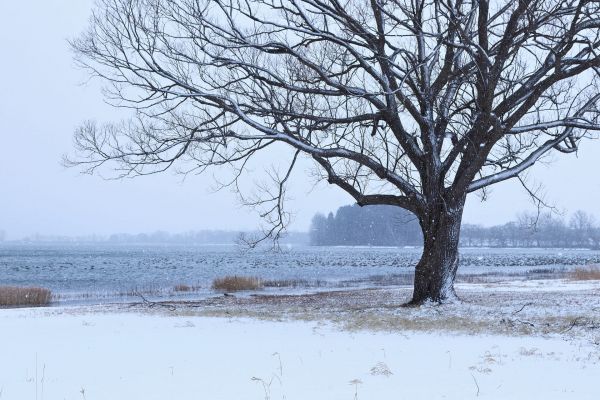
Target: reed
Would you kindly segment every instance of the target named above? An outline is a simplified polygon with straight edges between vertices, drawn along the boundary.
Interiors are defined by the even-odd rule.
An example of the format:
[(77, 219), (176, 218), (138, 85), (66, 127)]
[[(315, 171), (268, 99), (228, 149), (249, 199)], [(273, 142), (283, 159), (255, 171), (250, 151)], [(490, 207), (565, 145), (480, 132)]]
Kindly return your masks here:
[(8, 307), (19, 306), (42, 306), (50, 303), (52, 295), (49, 289), (38, 287), (24, 287), (0, 286), (0, 306)]
[(220, 278), (218, 278), (213, 281), (212, 288), (215, 290), (222, 290), (230, 292), (235, 291), (254, 290), (263, 289), (263, 283), (258, 277), (237, 276), (227, 276)]
[(190, 286), (185, 284), (178, 284), (174, 286), (173, 289), (176, 292), (189, 292), (193, 290), (194, 289)]
[(600, 280), (600, 267), (596, 265), (591, 265), (593, 266), (579, 267), (575, 268), (574, 270), (570, 271), (568, 275), (569, 279), (574, 280)]

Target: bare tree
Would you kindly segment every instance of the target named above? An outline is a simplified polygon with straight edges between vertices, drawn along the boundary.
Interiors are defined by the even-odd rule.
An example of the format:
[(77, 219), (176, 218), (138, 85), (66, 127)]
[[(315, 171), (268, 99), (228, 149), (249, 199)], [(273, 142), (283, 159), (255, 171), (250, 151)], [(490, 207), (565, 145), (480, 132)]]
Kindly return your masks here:
[(300, 157), (312, 158), (323, 179), (349, 193), (359, 205), (388, 204), (404, 208), (416, 214), (424, 234), (424, 253), (416, 268), (413, 303), (454, 299), (453, 284), (458, 264), (458, 239), (466, 195), (507, 179), (516, 178), (549, 152), (575, 153), (581, 140), (599, 130), (600, 5), (598, 1), (556, 0), (465, 1), (461, 0), (325, 0), (98, 0), (88, 31), (72, 43), (79, 62), (108, 82), (107, 98), (119, 106), (135, 109), (135, 118), (126, 123), (102, 126), (84, 124), (75, 135), (79, 155), (75, 163), (86, 163), (91, 171), (108, 161), (115, 161), (123, 175), (161, 172), (178, 161), (191, 170), (228, 165), (240, 172), (249, 158), (261, 151), (281, 151), (278, 142), (292, 149), (288, 170), (273, 176), (276, 183), (253, 205), (268, 205), (264, 214), (273, 225), (270, 235), (277, 236), (285, 223), (282, 201), (290, 174)]
[(593, 216), (581, 210), (577, 210), (571, 217), (569, 225), (573, 232), (574, 236), (573, 238), (575, 243), (580, 246), (586, 247), (595, 241), (595, 228), (596, 224)]

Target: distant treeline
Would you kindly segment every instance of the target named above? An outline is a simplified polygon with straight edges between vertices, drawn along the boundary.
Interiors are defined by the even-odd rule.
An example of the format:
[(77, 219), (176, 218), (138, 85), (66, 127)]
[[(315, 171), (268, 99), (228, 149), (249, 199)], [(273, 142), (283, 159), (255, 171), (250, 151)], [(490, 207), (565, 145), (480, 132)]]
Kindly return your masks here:
[[(251, 236), (257, 234), (253, 232), (211, 230), (201, 230), (182, 233), (171, 233), (163, 231), (158, 231), (150, 233), (144, 233), (132, 234), (126, 233), (114, 234), (107, 236), (97, 235), (93, 235), (73, 237), (65, 236), (43, 235), (36, 234), (23, 239), (21, 242), (70, 243), (101, 243), (124, 244), (187, 244), (191, 245), (214, 244), (234, 244), (238, 242), (242, 233)], [(303, 232), (289, 232), (279, 242), (283, 244), (308, 244), (308, 234)]]
[(502, 225), (487, 227), (470, 224), (463, 224), (461, 231), (461, 245), (472, 247), (549, 247), (568, 248), (600, 248), (600, 229), (593, 215), (580, 210), (575, 212), (568, 219), (548, 213), (539, 215), (530, 213), (521, 213), (516, 220)]
[[(201, 231), (193, 231), (189, 232), (172, 234), (167, 232), (159, 231), (153, 233), (127, 234), (114, 234), (109, 237), (108, 241), (118, 243), (166, 243), (189, 244), (230, 244), (237, 243), (243, 234), (249, 237), (262, 236), (257, 232), (228, 231), (214, 230), (203, 230)], [(308, 244), (308, 234), (304, 232), (287, 232), (280, 240), (280, 244)]]
[[(576, 211), (568, 219), (548, 213), (543, 214), (521, 213), (516, 220), (502, 225), (487, 227), (471, 224), (463, 224), (461, 232), (461, 245), (468, 247), (549, 247), (572, 248), (600, 248), (600, 228), (592, 215), (582, 211)], [(418, 222), (413, 214), (397, 207), (389, 206), (371, 206), (361, 207), (354, 205), (339, 208), (335, 214), (330, 213), (327, 217), (321, 214), (314, 215), (310, 231), (310, 243), (317, 246), (338, 245), (401, 246), (422, 245), (422, 235)]]
[(335, 215), (331, 213), (326, 217), (322, 214), (317, 214), (313, 218), (310, 230), (310, 243), (317, 246), (338, 245), (403, 246), (422, 244), (422, 236), (419, 224), (413, 214), (398, 207), (390, 206), (371, 206), (361, 207), (357, 205), (339, 207)]

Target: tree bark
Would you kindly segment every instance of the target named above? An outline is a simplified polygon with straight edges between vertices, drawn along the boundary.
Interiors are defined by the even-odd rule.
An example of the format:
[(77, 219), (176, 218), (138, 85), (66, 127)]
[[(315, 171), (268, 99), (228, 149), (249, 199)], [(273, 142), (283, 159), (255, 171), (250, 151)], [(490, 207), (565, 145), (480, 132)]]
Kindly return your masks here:
[(421, 218), (421, 226), (423, 231), (424, 245), (422, 257), (416, 267), (415, 272), (413, 297), (408, 305), (419, 305), (429, 301), (440, 303), (457, 299), (454, 289), (454, 283), (459, 261), (458, 247), (464, 202), (460, 204), (449, 209), (444, 208), (435, 212), (429, 212), (426, 218)]

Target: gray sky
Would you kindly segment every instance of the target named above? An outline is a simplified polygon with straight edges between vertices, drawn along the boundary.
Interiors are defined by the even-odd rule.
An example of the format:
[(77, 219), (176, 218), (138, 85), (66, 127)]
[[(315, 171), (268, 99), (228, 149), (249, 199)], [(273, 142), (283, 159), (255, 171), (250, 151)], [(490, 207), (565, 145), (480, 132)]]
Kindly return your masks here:
[[(183, 183), (181, 177), (170, 173), (120, 181), (108, 181), (96, 176), (83, 175), (73, 169), (66, 169), (60, 165), (62, 155), (71, 151), (73, 130), (82, 120), (93, 119), (100, 122), (118, 119), (121, 113), (103, 103), (98, 82), (85, 83), (87, 75), (75, 67), (66, 40), (75, 36), (85, 28), (92, 0), (53, 0), (49, 1), (0, 1), (0, 160), (0, 229), (7, 231), (9, 239), (14, 239), (35, 233), (68, 235), (165, 230), (174, 232), (203, 229), (254, 229), (260, 221), (253, 211), (240, 206), (235, 194), (227, 191), (212, 193), (213, 180), (210, 175), (188, 177)], [(557, 156), (551, 165), (537, 165), (529, 175), (532, 179), (545, 185), (546, 198), (561, 209), (582, 209), (600, 215), (598, 164), (600, 141), (584, 143), (578, 156)], [(519, 211), (533, 206), (518, 184), (511, 182), (494, 186), (489, 200), (483, 203), (474, 195), (468, 200), (464, 221), (489, 225), (509, 221)], [(291, 229), (306, 230), (314, 212), (328, 212), (351, 202), (350, 196), (323, 184), (314, 187), (310, 177), (296, 174), (290, 207), (296, 214)]]

